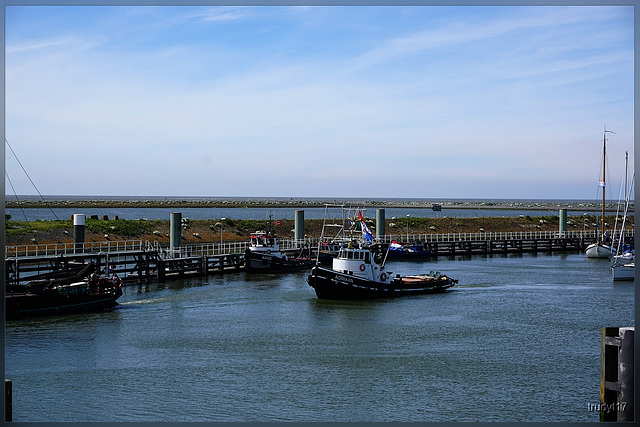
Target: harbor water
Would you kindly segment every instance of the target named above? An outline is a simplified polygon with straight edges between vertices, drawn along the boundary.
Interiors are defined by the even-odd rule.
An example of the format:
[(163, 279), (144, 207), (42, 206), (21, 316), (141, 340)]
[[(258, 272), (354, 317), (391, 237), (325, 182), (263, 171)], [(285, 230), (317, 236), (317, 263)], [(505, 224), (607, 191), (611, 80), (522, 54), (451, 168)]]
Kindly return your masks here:
[[(41, 208), (8, 208), (4, 210), (13, 220), (20, 221), (53, 220), (67, 220), (74, 214), (83, 214), (88, 218), (96, 214), (100, 219), (104, 214), (110, 219), (114, 218), (134, 220), (141, 219), (156, 220), (154, 219), (169, 220), (171, 212), (180, 212), (182, 217), (194, 220), (203, 219), (213, 220), (223, 218), (237, 219), (241, 220), (248, 219), (264, 220), (271, 219), (294, 219), (297, 208), (274, 208), (270, 207), (232, 208), (207, 207), (201, 208), (187, 207), (175, 208), (105, 208), (84, 207), (80, 208), (57, 208), (53, 209)], [(394, 207), (385, 209), (385, 218), (404, 217), (408, 214), (413, 217), (426, 218), (451, 217), (467, 218), (478, 217), (516, 217), (520, 215), (537, 216), (557, 216), (559, 209), (531, 210), (509, 209), (481, 209), (477, 208), (461, 209), (444, 209), (440, 212), (435, 212), (431, 209), (425, 208), (404, 208)], [(325, 208), (314, 207), (298, 208), (305, 212), (305, 219), (324, 219)], [(598, 213), (588, 210), (582, 211), (569, 211), (568, 216), (581, 216), (586, 213), (593, 215)], [(375, 218), (376, 208), (361, 209), (366, 217)], [(615, 214), (614, 210), (606, 214)], [(342, 217), (339, 212), (336, 217)]]
[(15, 321), (6, 324), (6, 378), (13, 380), (13, 420), (26, 422), (151, 421), (598, 421), (599, 414), (592, 409), (599, 402), (601, 326), (634, 326), (634, 282), (612, 282), (607, 260), (586, 259), (583, 253), (544, 254), (443, 257), (430, 261), (389, 263), (395, 273), (441, 271), (460, 281), (449, 293), (373, 301), (343, 302), (318, 300), (305, 280), (307, 272), (278, 275), (254, 275), (237, 273), (127, 286), (118, 307), (110, 312)]

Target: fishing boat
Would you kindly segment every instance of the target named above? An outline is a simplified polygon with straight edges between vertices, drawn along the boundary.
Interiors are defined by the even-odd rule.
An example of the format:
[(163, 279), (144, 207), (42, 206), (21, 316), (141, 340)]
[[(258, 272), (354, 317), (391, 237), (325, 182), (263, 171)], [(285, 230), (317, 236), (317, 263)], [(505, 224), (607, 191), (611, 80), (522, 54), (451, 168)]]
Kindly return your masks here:
[(257, 231), (250, 236), (249, 246), (244, 254), (244, 261), (245, 271), (251, 273), (280, 273), (307, 269), (314, 264), (314, 260), (308, 257), (301, 256), (304, 251), (304, 247), (300, 249), (298, 256), (290, 256), (280, 249), (279, 237), (272, 233), (263, 231)]
[(341, 248), (338, 254), (333, 260), (331, 267), (322, 266), (318, 263), (313, 267), (307, 278), (307, 282), (314, 290), (318, 299), (351, 300), (381, 298), (444, 292), (455, 285), (458, 281), (436, 272), (427, 274), (400, 276), (386, 269), (386, 261), (389, 250), (385, 253), (380, 252), (373, 243), (373, 238), (362, 218), (361, 212), (357, 211), (363, 239), (354, 239), (347, 245)]
[(606, 124), (604, 129), (603, 150), (603, 156), (602, 163), (603, 167), (602, 172), (602, 180), (599, 181), (599, 185), (602, 189), (602, 207), (600, 223), (599, 225), (600, 233), (597, 237), (597, 241), (587, 246), (585, 253), (588, 258), (610, 258), (612, 254), (613, 250), (611, 246), (607, 244), (605, 237), (605, 225), (604, 221), (605, 213), (605, 202), (606, 172), (606, 132), (613, 133), (616, 132), (606, 130)]
[(56, 272), (57, 278), (33, 280), (26, 284), (14, 284), (8, 285), (5, 293), (6, 319), (11, 320), (28, 317), (58, 315), (109, 310), (117, 305), (117, 300), (122, 294), (122, 281), (113, 271), (109, 277), (96, 274), (96, 265), (92, 263), (73, 275)]

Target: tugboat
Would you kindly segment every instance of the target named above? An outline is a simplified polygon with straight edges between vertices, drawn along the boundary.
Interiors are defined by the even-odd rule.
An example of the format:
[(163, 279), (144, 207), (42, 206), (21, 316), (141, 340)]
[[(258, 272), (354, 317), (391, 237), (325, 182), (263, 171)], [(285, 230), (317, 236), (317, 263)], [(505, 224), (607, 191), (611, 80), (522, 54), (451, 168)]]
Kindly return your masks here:
[[(308, 268), (314, 264), (314, 260), (310, 258), (301, 256), (295, 257), (290, 257), (280, 249), (279, 238), (274, 234), (262, 231), (258, 231), (250, 236), (250, 244), (244, 254), (244, 259), (245, 271), (251, 273), (279, 273), (303, 270)], [(302, 248), (300, 252), (300, 256), (304, 249)]]
[(8, 286), (5, 294), (6, 314), (6, 320), (13, 320), (26, 317), (57, 315), (108, 310), (117, 305), (117, 300), (122, 294), (122, 280), (114, 273), (109, 277), (100, 276), (95, 272), (96, 266), (92, 263), (77, 273), (51, 279), (35, 280), (23, 285), (13, 284)]
[(388, 255), (375, 250), (372, 236), (362, 218), (362, 213), (358, 209), (358, 217), (364, 241), (355, 239), (345, 247), (341, 248), (339, 253), (333, 260), (331, 268), (325, 267), (317, 263), (312, 269), (306, 281), (314, 289), (318, 299), (327, 299), (348, 300), (382, 298), (444, 292), (459, 282), (438, 272), (426, 274), (402, 276), (398, 274), (394, 277), (391, 271), (386, 270), (385, 263)]

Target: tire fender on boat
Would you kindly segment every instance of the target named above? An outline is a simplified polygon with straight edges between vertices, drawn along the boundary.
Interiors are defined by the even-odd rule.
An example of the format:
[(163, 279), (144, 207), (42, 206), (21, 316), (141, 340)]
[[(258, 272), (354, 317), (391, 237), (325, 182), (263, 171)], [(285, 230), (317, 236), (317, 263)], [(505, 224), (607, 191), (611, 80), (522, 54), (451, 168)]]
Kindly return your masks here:
[(365, 264), (361, 264), (359, 268), (361, 272), (362, 271), (365, 271)]
[(380, 276), (381, 280), (382, 281), (386, 281), (387, 277), (386, 273), (383, 272), (383, 274), (382, 272)]

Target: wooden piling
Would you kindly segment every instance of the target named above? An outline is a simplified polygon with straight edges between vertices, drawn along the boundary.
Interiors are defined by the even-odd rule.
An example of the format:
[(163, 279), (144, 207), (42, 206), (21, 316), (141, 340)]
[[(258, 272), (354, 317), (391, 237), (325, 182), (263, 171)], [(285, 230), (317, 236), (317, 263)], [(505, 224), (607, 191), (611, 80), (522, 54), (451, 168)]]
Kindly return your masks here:
[(5, 422), (12, 422), (12, 381), (5, 378)]
[(623, 328), (611, 327), (604, 327), (601, 331), (601, 372), (600, 395), (600, 421), (633, 421), (634, 417), (634, 327)]

